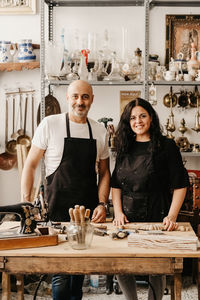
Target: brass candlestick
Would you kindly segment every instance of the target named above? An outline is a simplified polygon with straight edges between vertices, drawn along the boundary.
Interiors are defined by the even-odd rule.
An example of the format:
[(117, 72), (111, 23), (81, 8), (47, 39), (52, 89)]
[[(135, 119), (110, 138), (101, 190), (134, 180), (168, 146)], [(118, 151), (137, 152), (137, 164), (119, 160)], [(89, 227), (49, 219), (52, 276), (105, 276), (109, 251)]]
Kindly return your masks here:
[(174, 122), (174, 115), (172, 109), (172, 104), (173, 106), (172, 99), (171, 97), (170, 99), (170, 108), (171, 110), (167, 124), (167, 129), (166, 127), (167, 131), (171, 132), (168, 134), (169, 139), (170, 138), (172, 139), (176, 138), (172, 135), (172, 132), (174, 132), (176, 128)]
[(200, 100), (199, 96), (198, 94), (197, 99), (197, 107), (195, 117), (195, 127), (191, 129), (193, 130), (197, 132), (197, 133), (200, 132), (200, 120), (199, 105), (199, 98)]
[(168, 131), (170, 131), (169, 128), (169, 119), (168, 117), (166, 123), (165, 127), (167, 132), (166, 137), (170, 139), (174, 139), (175, 138), (172, 134), (172, 133)]
[(187, 131), (187, 127), (185, 125), (185, 121), (183, 118), (180, 123), (181, 124), (179, 128), (178, 129), (179, 132), (181, 132), (182, 136), (177, 138), (176, 143), (177, 145), (180, 149), (180, 151), (184, 151), (185, 152), (189, 150), (190, 148), (190, 144), (187, 138), (188, 137), (184, 137), (184, 133)]

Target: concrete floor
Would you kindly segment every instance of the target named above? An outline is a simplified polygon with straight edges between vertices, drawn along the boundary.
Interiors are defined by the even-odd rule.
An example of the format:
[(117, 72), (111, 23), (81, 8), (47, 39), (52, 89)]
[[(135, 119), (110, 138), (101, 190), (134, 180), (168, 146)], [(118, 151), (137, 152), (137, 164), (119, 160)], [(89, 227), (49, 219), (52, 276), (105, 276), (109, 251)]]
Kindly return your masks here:
[[(198, 298), (198, 294), (196, 285), (193, 283), (191, 277), (184, 277), (183, 279), (182, 300), (197, 300)], [(107, 295), (106, 293), (100, 294), (95, 294), (90, 291), (88, 292), (83, 294), (83, 300), (125, 300), (125, 298), (123, 294), (118, 295), (114, 293)], [(37, 300), (48, 300), (52, 299), (50, 290), (51, 286), (49, 285), (42, 286), (42, 284), (38, 292)], [(138, 300), (147, 300), (147, 291), (148, 289), (146, 284), (144, 284), (138, 283)], [(25, 294), (24, 300), (32, 300), (33, 298), (33, 294)], [(163, 296), (163, 300), (170, 300), (171, 298), (170, 291), (169, 289), (169, 294)], [(16, 294), (17, 293), (12, 293), (12, 295), (11, 300), (15, 300), (17, 299)]]
[[(83, 295), (83, 300), (125, 300), (125, 297), (122, 295), (118, 295), (114, 294), (114, 293), (110, 295), (102, 294), (93, 294), (87, 293)], [(182, 300), (197, 300), (198, 298), (198, 296), (196, 286), (191, 286), (187, 289), (183, 289), (182, 292)], [(147, 300), (147, 289), (139, 289), (138, 292), (138, 300)], [(38, 296), (37, 296), (36, 300), (48, 300), (53, 299), (49, 296), (44, 296), (46, 297)], [(31, 295), (25, 294), (24, 300), (31, 300), (33, 299), (33, 295)], [(169, 294), (170, 295), (165, 295), (163, 296), (163, 300), (169, 300), (171, 299), (171, 295)], [(17, 299), (16, 294), (17, 293), (12, 293), (12, 295), (11, 300), (15, 300)]]

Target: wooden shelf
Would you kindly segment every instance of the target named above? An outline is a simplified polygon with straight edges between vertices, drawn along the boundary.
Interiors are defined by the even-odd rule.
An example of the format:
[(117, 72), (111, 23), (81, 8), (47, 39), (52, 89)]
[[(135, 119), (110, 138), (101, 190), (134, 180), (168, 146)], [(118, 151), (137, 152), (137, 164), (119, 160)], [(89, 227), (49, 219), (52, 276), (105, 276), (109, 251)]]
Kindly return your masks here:
[(0, 63), (0, 71), (9, 71), (7, 72), (14, 71), (22, 71), (23, 69), (27, 69), (31, 70), (36, 68), (40, 68), (40, 63), (39, 61), (35, 61), (33, 62), (29, 62), (17, 63), (19, 62)]

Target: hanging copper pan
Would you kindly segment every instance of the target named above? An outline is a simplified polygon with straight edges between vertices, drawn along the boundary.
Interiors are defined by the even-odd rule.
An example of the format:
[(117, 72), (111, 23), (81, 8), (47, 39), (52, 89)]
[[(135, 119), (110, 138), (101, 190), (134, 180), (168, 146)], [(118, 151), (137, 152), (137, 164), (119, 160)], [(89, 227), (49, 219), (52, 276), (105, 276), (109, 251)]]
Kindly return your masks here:
[[(45, 116), (54, 115), (52, 114), (57, 114), (61, 113), (60, 105), (58, 101), (53, 95), (49, 94), (45, 97)], [(41, 120), (40, 115), (40, 108), (41, 104), (39, 104), (37, 114), (37, 124), (38, 126)]]

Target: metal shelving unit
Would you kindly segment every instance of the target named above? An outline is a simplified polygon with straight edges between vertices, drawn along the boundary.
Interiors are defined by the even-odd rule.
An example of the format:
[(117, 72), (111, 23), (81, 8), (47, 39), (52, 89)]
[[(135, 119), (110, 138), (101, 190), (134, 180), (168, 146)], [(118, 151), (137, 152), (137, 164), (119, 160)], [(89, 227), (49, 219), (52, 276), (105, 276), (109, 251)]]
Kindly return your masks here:
[[(143, 81), (139, 82), (135, 81), (127, 81), (123, 82), (111, 81), (90, 81), (90, 84), (94, 86), (125, 86), (123, 85), (129, 86), (136, 85), (140, 86), (143, 85)], [(61, 80), (57, 79), (59, 80), (45, 80), (46, 84), (51, 85), (58, 85), (56, 86), (63, 85), (68, 85), (72, 82), (71, 81), (65, 80)]]
[[(41, 99), (44, 104), (44, 90), (46, 83), (48, 86), (53, 85), (68, 85), (70, 81), (64, 80), (45, 80), (44, 67), (45, 62), (44, 47), (45, 47), (44, 40), (44, 5), (46, 4), (48, 7), (48, 37), (49, 41), (53, 41), (53, 16), (54, 8), (59, 7), (85, 7), (89, 6), (96, 7), (104, 7), (109, 6), (113, 7), (126, 6), (143, 6), (145, 11), (145, 32), (144, 67), (144, 80), (141, 82), (130, 81), (118, 82), (91, 82), (92, 85), (107, 86), (125, 86), (130, 85), (134, 86), (139, 85), (143, 87), (144, 91), (144, 96), (148, 101), (149, 95), (149, 87), (152, 83), (159, 86), (172, 86), (170, 85), (179, 86), (192, 86), (199, 85), (199, 82), (193, 81), (189, 82), (163, 81), (152, 81), (148, 79), (148, 69), (149, 47), (149, 28), (150, 10), (157, 6), (168, 7), (200, 7), (200, 1), (198, 0), (191, 1), (189, 0), (178, 1), (174, 0), (108, 0), (52, 0), (42, 0), (41, 3)], [(44, 105), (42, 105), (41, 113), (43, 118), (44, 114)]]
[[(85, 7), (89, 6), (96, 7), (104, 7), (108, 6), (112, 7), (127, 6), (149, 6), (149, 0), (109, 0), (111, 1), (103, 0), (72, 0), (74, 1), (66, 0), (42, 0), (43, 12), (44, 10), (44, 3), (48, 5), (48, 37), (49, 41), (53, 41), (53, 16), (54, 8), (59, 7)], [(147, 84), (147, 78), (148, 70), (145, 76), (145, 80), (141, 82), (132, 81), (116, 82), (91, 82), (92, 85), (97, 86), (97, 85), (102, 86), (114, 86), (119, 85), (117, 86), (125, 85), (123, 86), (135, 85), (139, 85), (144, 87), (145, 91), (145, 97), (148, 91)], [(46, 80), (46, 84), (51, 85), (68, 85), (70, 82), (66, 80)], [(44, 64), (44, 50), (41, 46), (41, 64), (45, 65)], [(44, 40), (44, 17), (43, 19), (43, 24), (41, 24), (41, 29), (42, 31), (41, 36)], [(144, 69), (146, 70), (147, 68), (146, 66), (148, 58), (148, 49), (144, 49), (147, 57), (145, 60), (145, 65)], [(144, 40), (148, 40), (148, 33), (146, 29), (147, 33)], [(41, 82), (45, 83), (44, 75), (42, 79), (41, 77)], [(148, 17), (148, 13), (145, 13), (146, 18)], [(149, 23), (146, 20), (145, 24)]]
[(198, 81), (167, 81), (163, 80), (161, 81), (157, 81), (149, 80), (148, 83), (150, 86), (153, 82), (154, 85), (165, 86), (170, 86), (168, 85), (173, 86), (197, 86), (195, 85), (199, 86), (200, 84), (200, 82)]

